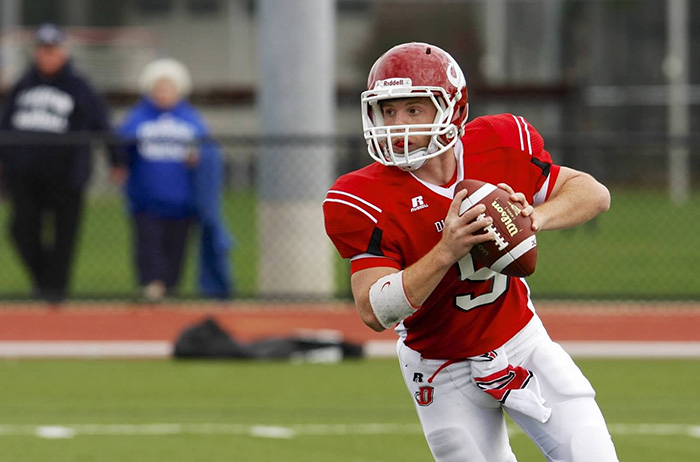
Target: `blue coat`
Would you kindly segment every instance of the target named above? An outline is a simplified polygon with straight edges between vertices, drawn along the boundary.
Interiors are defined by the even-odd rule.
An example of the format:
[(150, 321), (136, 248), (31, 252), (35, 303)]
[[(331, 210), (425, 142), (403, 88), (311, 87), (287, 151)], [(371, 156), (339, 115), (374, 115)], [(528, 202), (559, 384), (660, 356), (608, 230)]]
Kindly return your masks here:
[[(128, 113), (120, 129), (120, 136), (126, 140), (130, 158), (130, 172), (127, 189), (131, 213), (147, 213), (163, 218), (177, 218), (196, 217), (201, 226), (198, 271), (198, 282), (201, 294), (208, 297), (229, 298), (234, 291), (228, 257), (233, 245), (233, 239), (226, 228), (220, 213), (223, 182), (223, 161), (219, 148), (211, 139), (204, 121), (196, 109), (185, 100), (168, 110), (162, 110), (148, 98), (143, 98)], [(188, 165), (187, 156), (198, 147), (199, 159), (195, 168)]]
[(217, 145), (212, 140), (205, 140), (200, 147), (200, 160), (195, 175), (195, 202), (197, 213), (201, 226), (201, 239), (200, 244), (198, 281), (201, 294), (208, 297), (225, 299), (235, 295), (234, 280), (228, 257), (235, 244), (233, 236), (229, 233), (221, 216), (221, 192), (223, 184), (223, 160)]
[(194, 170), (187, 162), (197, 141), (207, 135), (207, 130), (198, 112), (187, 101), (182, 101), (170, 110), (162, 110), (147, 98), (143, 98), (128, 113), (119, 130), (120, 136), (127, 140), (127, 147), (129, 155), (129, 177), (126, 187), (131, 213), (144, 213), (162, 218), (185, 218), (195, 215), (194, 194)]

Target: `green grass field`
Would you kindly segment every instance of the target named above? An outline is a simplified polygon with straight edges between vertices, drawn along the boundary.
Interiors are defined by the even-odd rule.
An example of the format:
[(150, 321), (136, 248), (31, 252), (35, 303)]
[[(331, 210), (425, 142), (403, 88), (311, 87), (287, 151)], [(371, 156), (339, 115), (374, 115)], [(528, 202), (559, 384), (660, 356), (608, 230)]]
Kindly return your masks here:
[[(670, 203), (662, 191), (617, 189), (612, 191), (612, 206), (610, 211), (584, 226), (571, 230), (540, 233), (538, 237), (538, 269), (529, 281), (536, 298), (667, 299), (700, 299), (700, 274), (697, 270), (697, 263), (700, 259), (700, 246), (687, 244), (696, 236), (688, 234), (690, 230), (700, 229), (700, 193), (696, 192), (685, 206), (676, 206)], [(73, 293), (77, 296), (112, 295), (123, 297), (137, 293), (131, 255), (131, 230), (122, 200), (118, 195), (102, 195), (91, 199), (86, 211), (73, 280)], [(230, 229), (235, 236), (237, 245), (231, 257), (240, 297), (257, 297), (258, 265), (257, 198), (251, 192), (239, 192), (226, 195), (223, 212)], [(1, 205), (0, 214), (0, 297), (29, 293), (29, 282), (7, 237), (8, 206)], [(192, 245), (181, 291), (183, 295), (196, 294), (195, 277), (196, 246)], [(337, 267), (337, 296), (349, 298), (348, 264), (339, 260)], [(288, 238), (281, 229), (280, 239)]]
[[(132, 230), (122, 197), (114, 194), (106, 194), (90, 198), (86, 207), (73, 271), (72, 292), (77, 297), (93, 296), (124, 297), (137, 296), (137, 287), (132, 255)], [(241, 293), (251, 297), (257, 286), (257, 235), (250, 224), (256, 222), (256, 200), (251, 193), (238, 193), (225, 196), (224, 214), (229, 228), (237, 243), (231, 255), (231, 265), (235, 270), (236, 281)], [(28, 294), (31, 288), (30, 281), (9, 239), (8, 225), (10, 212), (7, 203), (0, 203), (0, 256), (3, 266), (0, 270), (0, 298)], [(197, 246), (195, 242), (191, 242), (182, 279), (180, 294), (191, 295), (196, 293), (196, 279), (195, 270)]]
[[(350, 361), (334, 365), (314, 364), (223, 362), (38, 360), (16, 361), (0, 361), (0, 461), (7, 462), (241, 461), (332, 462), (426, 461), (431, 459), (395, 360)], [(581, 360), (577, 361), (596, 388), (622, 461), (649, 462), (694, 462), (700, 459), (700, 402), (695, 385), (700, 374), (700, 360)], [(524, 435), (513, 428), (512, 444), (519, 461), (543, 461), (542, 457)]]
[(696, 193), (684, 206), (673, 205), (662, 192), (650, 190), (612, 190), (612, 203), (609, 211), (583, 226), (573, 229), (538, 234), (538, 266), (534, 275), (528, 279), (534, 294), (550, 298), (554, 297), (660, 299), (669, 298), (700, 299), (700, 274), (697, 270), (697, 263), (700, 259), (700, 247), (689, 243), (698, 239), (692, 230), (700, 229), (700, 194)]

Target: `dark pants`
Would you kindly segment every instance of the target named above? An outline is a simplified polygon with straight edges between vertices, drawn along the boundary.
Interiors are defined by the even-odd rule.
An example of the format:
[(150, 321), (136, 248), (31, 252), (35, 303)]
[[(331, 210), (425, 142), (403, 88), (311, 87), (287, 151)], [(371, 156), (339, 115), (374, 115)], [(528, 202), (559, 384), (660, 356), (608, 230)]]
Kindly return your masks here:
[(155, 281), (162, 281), (170, 293), (176, 287), (180, 280), (186, 250), (187, 238), (192, 220), (188, 218), (176, 219), (165, 219), (146, 214), (134, 214), (134, 232), (136, 245), (135, 255), (139, 284), (143, 286)]
[(11, 234), (21, 258), (31, 275), (35, 289), (35, 295), (52, 302), (61, 302), (66, 296), (83, 205), (83, 190), (69, 187), (64, 178), (31, 175), (27, 174), (12, 179), (8, 185), (12, 205)]

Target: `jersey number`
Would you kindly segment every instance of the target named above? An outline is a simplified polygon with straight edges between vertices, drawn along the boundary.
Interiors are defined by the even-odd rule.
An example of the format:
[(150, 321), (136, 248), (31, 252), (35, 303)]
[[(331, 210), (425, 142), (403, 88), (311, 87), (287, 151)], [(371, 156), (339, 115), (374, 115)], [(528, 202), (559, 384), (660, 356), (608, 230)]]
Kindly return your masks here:
[(477, 270), (470, 254), (468, 254), (458, 262), (461, 281), (470, 281), (479, 282), (490, 281), (490, 290), (475, 296), (475, 293), (455, 296), (455, 302), (456, 306), (464, 311), (468, 311), (479, 307), (488, 305), (494, 302), (507, 290), (508, 284), (507, 276), (493, 271), (488, 268), (482, 268)]

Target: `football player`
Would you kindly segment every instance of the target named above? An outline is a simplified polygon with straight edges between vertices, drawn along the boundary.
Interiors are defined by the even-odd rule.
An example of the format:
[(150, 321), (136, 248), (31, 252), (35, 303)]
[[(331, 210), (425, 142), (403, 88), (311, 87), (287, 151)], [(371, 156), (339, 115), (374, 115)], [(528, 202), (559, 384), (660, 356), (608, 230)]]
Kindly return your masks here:
[(574, 227), (609, 209), (609, 191), (588, 174), (554, 164), (539, 133), (521, 116), (506, 114), (480, 117), (467, 124), (468, 100), (465, 76), (456, 61), (442, 49), (426, 43), (404, 43), (388, 50), (371, 67), (366, 91), (361, 94), (363, 130), (369, 154), (377, 162), (340, 177), (328, 192), (323, 205), (326, 230), (341, 256), (351, 260), (351, 284), (355, 305), (364, 324), (377, 331), (394, 328), (398, 335), (397, 351), (403, 377), (414, 403), (432, 454), (437, 461), (515, 462), (506, 431), (504, 412), (508, 413), (550, 461), (606, 462), (618, 459), (592, 386), (566, 352), (549, 337), (534, 308), (526, 281), (478, 267), (469, 254), (473, 246), (493, 238), (492, 234), (478, 232), (491, 223), (481, 204), (459, 215), (459, 206), (469, 191), (454, 193), (456, 184), (467, 177), (496, 184), (511, 193), (511, 199), (522, 204), (522, 214), (531, 217), (534, 232)]

